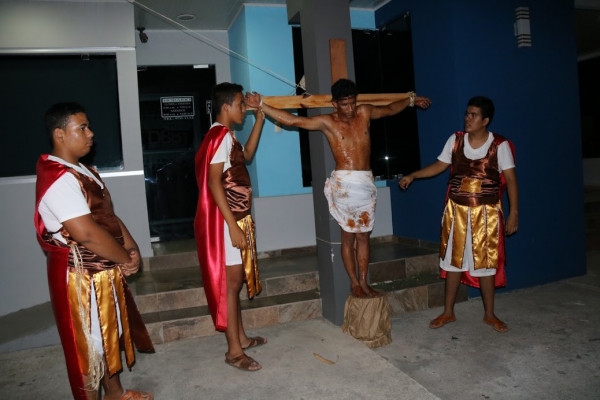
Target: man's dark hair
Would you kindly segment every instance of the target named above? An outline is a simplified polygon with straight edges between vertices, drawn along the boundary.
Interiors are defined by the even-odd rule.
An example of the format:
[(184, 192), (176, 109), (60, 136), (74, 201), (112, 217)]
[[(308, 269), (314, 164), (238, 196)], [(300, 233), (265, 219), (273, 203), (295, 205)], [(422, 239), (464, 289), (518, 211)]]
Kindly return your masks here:
[(478, 107), (481, 111), (482, 119), (489, 118), (488, 127), (491, 123), (494, 115), (495, 108), (493, 102), (490, 98), (483, 96), (475, 96), (468, 101), (467, 107), (471, 106)]
[(218, 115), (221, 111), (222, 106), (225, 104), (231, 105), (235, 99), (237, 93), (243, 93), (243, 86), (235, 83), (224, 82), (216, 85), (212, 88), (211, 97), (213, 108), (215, 111), (215, 115)]
[(332, 97), (332, 101), (336, 101), (350, 97), (357, 96), (359, 92), (354, 82), (350, 80), (342, 78), (337, 81), (332, 85), (331, 89)]
[(46, 132), (51, 146), (53, 146), (53, 133), (56, 128), (65, 130), (69, 121), (69, 116), (81, 113), (85, 113), (84, 107), (75, 102), (64, 102), (60, 103), (57, 103), (53, 105), (46, 111), (44, 119), (45, 122)]

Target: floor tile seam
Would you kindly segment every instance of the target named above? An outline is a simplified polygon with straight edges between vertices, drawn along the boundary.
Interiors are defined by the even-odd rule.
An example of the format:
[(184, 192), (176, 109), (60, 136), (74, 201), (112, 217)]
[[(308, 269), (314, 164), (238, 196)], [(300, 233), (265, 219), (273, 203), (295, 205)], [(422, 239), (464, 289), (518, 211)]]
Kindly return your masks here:
[[(185, 289), (172, 292), (164, 292), (155, 294), (139, 295), (136, 296), (136, 299), (140, 298), (144, 301), (159, 301), (159, 296), (161, 295), (178, 294), (184, 292), (195, 290), (200, 291), (199, 295), (205, 294), (204, 287), (199, 287), (201, 288)], [(281, 293), (273, 294), (268, 294), (268, 288), (266, 294), (262, 295), (256, 299), (262, 299), (273, 298), (277, 296), (286, 296), (295, 294), (299, 293), (310, 292), (314, 292), (318, 291), (318, 284), (316, 287), (305, 290), (293, 291)], [(162, 310), (156, 310), (150, 312), (163, 312), (176, 310), (195, 307), (200, 307), (208, 305), (206, 304), (197, 305), (188, 307), (170, 308)], [(155, 299), (153, 299), (149, 296), (155, 296)], [(247, 298), (243, 298), (242, 300), (248, 300)]]
[(283, 279), (291, 277), (296, 277), (304, 275), (318, 275), (318, 271), (309, 271), (307, 272), (293, 273), (281, 275), (265, 278), (263, 279), (261, 276), (261, 281), (272, 281), (276, 279)]
[[(431, 285), (443, 284), (443, 282), (429, 282), (431, 283), (426, 283), (421, 285), (404, 287), (405, 288), (391, 290), (389, 291), (385, 291), (385, 293), (396, 293), (407, 290), (412, 289), (421, 288), (425, 287), (428, 291)], [(399, 280), (389, 280), (391, 281), (378, 282), (374, 285), (376, 289), (377, 289), (379, 285), (385, 285)]]
[(165, 324), (166, 323), (172, 323), (176, 322), (179, 323), (179, 322), (183, 323), (189, 321), (189, 322), (193, 322), (194, 320), (198, 320), (202, 318), (210, 317), (210, 311), (206, 314), (179, 318), (171, 318), (163, 320), (161, 318), (161, 323)]
[[(179, 310), (185, 310), (191, 308), (206, 307), (206, 305), (202, 306), (197, 306), (187, 307), (171, 310), (159, 311), (155, 311), (144, 314), (149, 314), (158, 313), (161, 320), (160, 322), (179, 321), (183, 321), (198, 318), (202, 318), (210, 315), (209, 311), (200, 311), (207, 314), (191, 316), (192, 317), (175, 318), (171, 318), (163, 320), (160, 314)], [(264, 310), (274, 307), (284, 306), (288, 305), (317, 300), (321, 300), (320, 296), (316, 298), (297, 300), (290, 302), (271, 304), (263, 306), (259, 306), (250, 308), (243, 308), (241, 312), (255, 310), (259, 309)], [(290, 294), (310, 292), (314, 292), (312, 289), (307, 291), (297, 292)], [(284, 296), (288, 294), (283, 295), (275, 295), (278, 296)]]
[[(290, 274), (274, 276), (274, 277), (261, 278), (261, 282), (271, 282), (278, 279), (283, 279), (291, 277), (296, 277), (306, 275), (310, 278), (312, 274), (313, 275), (318, 278), (318, 271), (311, 271), (307, 272), (295, 273)], [(184, 292), (196, 290), (203, 290), (205, 286), (200, 286), (196, 287), (183, 289), (178, 289), (168, 290), (170, 289), (162, 290), (156, 290), (155, 293), (140, 294), (136, 296), (144, 296), (157, 295), (169, 293), (169, 294), (174, 293)]]
[(174, 294), (172, 295), (174, 295), (185, 292), (198, 291), (204, 290), (204, 286), (201, 286), (197, 287), (183, 289), (165, 290), (157, 290), (155, 293), (143, 295), (137, 295), (136, 298), (140, 296), (156, 295), (156, 296), (169, 294), (168, 295)]
[(158, 291), (154, 293), (144, 294), (140, 295), (136, 295), (136, 298), (140, 297), (149, 296), (157, 296), (168, 294), (177, 294), (185, 292), (193, 291), (198, 290), (203, 290), (204, 286), (199, 287), (183, 289), (168, 290), (162, 291)]

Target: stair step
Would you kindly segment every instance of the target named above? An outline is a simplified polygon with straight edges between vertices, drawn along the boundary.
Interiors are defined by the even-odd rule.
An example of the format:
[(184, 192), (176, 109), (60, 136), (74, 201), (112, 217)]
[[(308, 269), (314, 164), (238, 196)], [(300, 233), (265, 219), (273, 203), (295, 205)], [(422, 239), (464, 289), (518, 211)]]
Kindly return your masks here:
[[(136, 294), (136, 302), (141, 313), (162, 312), (184, 308), (201, 307), (207, 304), (199, 267), (193, 267), (174, 270), (169, 270), (170, 275), (160, 276), (156, 275), (140, 278), (149, 280), (144, 282), (137, 281), (131, 284)], [(270, 277), (261, 276), (262, 290), (256, 297), (257, 299), (291, 293), (318, 289), (319, 285), (317, 271)], [(243, 288), (240, 295), (241, 300), (247, 300), (247, 290)], [(180, 276), (187, 276), (187, 279), (178, 280)], [(157, 279), (152, 282), (152, 278)], [(161, 281), (161, 277), (166, 279)]]
[[(287, 322), (321, 317), (321, 303), (320, 294), (315, 290), (306, 291), (241, 301), (242, 313), (245, 329), (255, 329)], [(141, 314), (143, 319), (154, 343), (163, 343), (186, 338), (209, 336), (218, 333), (215, 328), (207, 306), (200, 306), (168, 311)]]
[[(397, 316), (410, 312), (423, 310), (431, 308), (443, 306), (445, 297), (445, 282), (439, 278), (439, 272), (424, 272), (401, 279), (373, 284), (372, 287), (377, 290), (386, 292), (393, 316)], [(468, 289), (465, 285), (461, 285), (455, 302), (460, 302), (468, 300)]]
[[(183, 308), (199, 307), (207, 305), (199, 267), (188, 267), (145, 271), (127, 279), (136, 297), (138, 307), (142, 313), (161, 312)], [(316, 253), (286, 257), (277, 257), (260, 259), (259, 266), (263, 290), (256, 298), (260, 298), (319, 289), (318, 264)], [(436, 272), (438, 268), (437, 253), (433, 254), (433, 250), (413, 246), (394, 243), (374, 244), (371, 250), (370, 278), (373, 283), (405, 278), (423, 272)], [(240, 299), (247, 299), (247, 290), (242, 290)]]
[[(149, 260), (150, 269), (128, 279), (136, 297), (136, 301), (154, 342), (161, 343), (187, 338), (212, 335), (216, 333), (207, 305), (199, 266), (195, 265), (175, 268), (171, 262), (181, 263), (187, 255), (160, 255)], [(300, 251), (292, 255), (279, 256), (272, 254), (258, 260), (263, 291), (252, 300), (248, 300), (245, 288), (241, 294), (242, 312), (245, 326), (250, 329), (321, 316), (321, 300), (319, 290), (318, 257), (315, 251)], [(370, 280), (375, 286), (380, 285), (388, 294), (394, 315), (441, 305), (443, 301), (444, 284), (437, 278), (439, 261), (436, 248), (392, 241), (376, 241), (371, 244)], [(160, 265), (154, 261), (159, 256)]]

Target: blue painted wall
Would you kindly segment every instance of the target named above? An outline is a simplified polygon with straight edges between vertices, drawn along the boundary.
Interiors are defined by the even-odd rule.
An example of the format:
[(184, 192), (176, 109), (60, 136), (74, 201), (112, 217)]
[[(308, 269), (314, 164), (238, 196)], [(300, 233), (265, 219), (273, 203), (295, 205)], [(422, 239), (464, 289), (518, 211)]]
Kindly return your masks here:
[[(294, 94), (294, 65), (291, 27), (287, 22), (287, 12), (285, 7), (250, 6), (246, 5), (232, 26), (229, 32), (231, 46), (239, 42), (239, 47), (247, 49), (246, 57), (251, 61), (252, 65), (238, 61), (232, 61), (232, 80), (242, 83), (246, 91), (255, 91), (265, 95), (287, 95)], [(263, 197), (307, 193), (311, 193), (311, 188), (302, 188), (302, 180), (298, 132), (284, 129), (277, 133), (273, 123), (267, 119), (255, 157), (249, 168), (255, 196)], [(247, 139), (255, 118), (250, 114), (238, 135), (243, 142)]]
[[(556, 0), (549, 2), (542, 0), (487, 2), (472, 0), (431, 0), (427, 1), (391, 1), (375, 13), (376, 24), (380, 26), (407, 11), (411, 14), (414, 52), (416, 91), (433, 99), (433, 105), (428, 111), (418, 113), (422, 166), (434, 162), (451, 132), (462, 129), (462, 119), (468, 98), (479, 94), (491, 97), (496, 104), (496, 115), (489, 129), (509, 137), (516, 145), (519, 188), (519, 233), (507, 239), (507, 270), (509, 290), (555, 281), (585, 273), (585, 252), (582, 166), (573, 1), (569, 0)], [(414, 182), (408, 191), (402, 193), (394, 186), (391, 191), (395, 235), (439, 242), (439, 227), (448, 172), (435, 178)], [(513, 28), (515, 7), (530, 6), (533, 48), (518, 48)], [(471, 290), (471, 295), (478, 295), (478, 291)]]
[(371, 11), (364, 10), (351, 8), (350, 13), (351, 25), (352, 29), (375, 29), (375, 13)]

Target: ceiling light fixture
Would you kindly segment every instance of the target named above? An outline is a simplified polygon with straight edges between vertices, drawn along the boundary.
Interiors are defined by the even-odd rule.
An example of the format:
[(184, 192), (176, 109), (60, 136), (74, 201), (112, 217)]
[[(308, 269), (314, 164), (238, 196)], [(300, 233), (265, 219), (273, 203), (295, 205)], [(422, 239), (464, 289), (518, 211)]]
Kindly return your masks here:
[(191, 21), (195, 19), (197, 17), (193, 14), (181, 14), (177, 16), (177, 19), (181, 21)]

